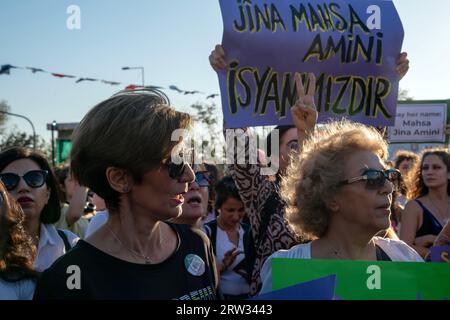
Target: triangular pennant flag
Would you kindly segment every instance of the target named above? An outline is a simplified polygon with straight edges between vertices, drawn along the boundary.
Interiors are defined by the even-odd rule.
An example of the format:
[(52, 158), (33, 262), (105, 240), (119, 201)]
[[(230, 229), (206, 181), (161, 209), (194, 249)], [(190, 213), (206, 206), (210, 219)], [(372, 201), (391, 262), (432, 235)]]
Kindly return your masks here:
[(78, 83), (84, 81), (98, 81), (98, 79), (88, 78), (80, 78), (75, 82)]
[(127, 90), (134, 90), (138, 88), (142, 88), (142, 86), (136, 85), (129, 85), (124, 89)]
[(165, 89), (163, 87), (150, 85), (151, 86), (145, 86), (145, 88), (154, 89), (158, 90)]
[(169, 88), (169, 89), (174, 90), (180, 93), (183, 93), (183, 90), (180, 89), (174, 85), (170, 85)]
[(31, 67), (27, 67), (25, 68), (31, 70), (32, 73), (43, 72), (45, 72), (43, 69)]
[(202, 92), (195, 90), (193, 91), (184, 91), (185, 96), (186, 95), (191, 94), (203, 93)]
[(17, 68), (18, 68), (18, 67), (8, 64), (4, 65), (3, 64), (0, 68), (0, 74), (8, 74), (9, 76), (10, 72), (10, 69)]
[(113, 85), (118, 85), (122, 84), (120, 82), (116, 82), (112, 81), (101, 80), (102, 83)]
[(75, 78), (75, 76), (63, 74), (57, 73), (52, 73), (53, 76), (61, 78)]

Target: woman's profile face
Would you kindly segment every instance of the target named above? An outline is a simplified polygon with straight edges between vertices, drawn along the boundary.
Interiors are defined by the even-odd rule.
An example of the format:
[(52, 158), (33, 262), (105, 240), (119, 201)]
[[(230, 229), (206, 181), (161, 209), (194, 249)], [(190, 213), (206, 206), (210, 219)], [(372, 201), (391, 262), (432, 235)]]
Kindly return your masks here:
[(2, 174), (9, 173), (17, 174), (21, 177), (17, 185), (14, 189), (8, 191), (13, 198), (19, 203), (25, 213), (25, 217), (27, 220), (34, 219), (39, 219), (43, 209), (48, 202), (50, 195), (50, 191), (45, 182), (42, 186), (34, 188), (28, 185), (25, 181), (23, 177), (28, 172), (35, 170), (42, 170), (37, 163), (30, 159), (20, 159), (12, 162), (1, 171)]
[(179, 177), (175, 178), (170, 177), (168, 165), (162, 163), (159, 167), (150, 170), (143, 175), (141, 183), (134, 183), (129, 194), (131, 206), (152, 216), (155, 221), (164, 221), (174, 219), (180, 216), (182, 211), (182, 206), (185, 201), (184, 197), (188, 189), (188, 183), (194, 180), (194, 174), (190, 166), (186, 164), (183, 172)]
[(450, 174), (448, 171), (447, 167), (442, 159), (438, 155), (430, 154), (425, 157), (422, 164), (422, 178), (425, 185), (429, 188), (438, 188), (447, 185), (448, 181), (450, 178)]
[[(362, 230), (370, 234), (387, 229), (390, 225), (390, 210), (392, 199), (392, 195), (394, 188), (393, 184), (386, 179), (384, 185), (377, 188), (368, 188), (364, 179), (350, 184), (346, 184), (342, 186), (336, 197), (339, 218), (346, 222), (345, 223), (357, 226)], [(383, 162), (376, 154), (370, 151), (356, 151), (348, 157), (345, 167), (345, 180), (364, 175), (365, 171), (369, 169), (381, 170), (385, 170)]]

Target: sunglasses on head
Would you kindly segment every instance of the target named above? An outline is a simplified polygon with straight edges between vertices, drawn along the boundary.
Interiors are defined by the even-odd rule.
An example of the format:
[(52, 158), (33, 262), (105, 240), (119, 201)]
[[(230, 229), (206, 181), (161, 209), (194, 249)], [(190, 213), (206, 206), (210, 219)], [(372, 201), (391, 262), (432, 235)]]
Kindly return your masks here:
[(358, 181), (365, 180), (366, 182), (366, 187), (369, 189), (378, 189), (382, 188), (385, 184), (386, 180), (390, 181), (394, 186), (395, 189), (398, 190), (401, 180), (401, 175), (399, 171), (395, 169), (381, 170), (371, 169), (367, 169), (369, 170), (364, 171), (362, 176), (355, 177), (347, 180), (342, 181), (342, 184), (350, 184)]
[(205, 172), (199, 172), (195, 173), (195, 181), (198, 185), (200, 187), (208, 187), (210, 182), (209, 179), (209, 175), (207, 171)]
[(15, 189), (19, 183), (21, 178), (23, 178), (27, 185), (32, 188), (38, 188), (44, 185), (46, 181), (48, 175), (48, 171), (44, 170), (33, 170), (29, 171), (22, 176), (14, 173), (4, 173), (0, 174), (0, 179), (3, 183), (8, 191)]

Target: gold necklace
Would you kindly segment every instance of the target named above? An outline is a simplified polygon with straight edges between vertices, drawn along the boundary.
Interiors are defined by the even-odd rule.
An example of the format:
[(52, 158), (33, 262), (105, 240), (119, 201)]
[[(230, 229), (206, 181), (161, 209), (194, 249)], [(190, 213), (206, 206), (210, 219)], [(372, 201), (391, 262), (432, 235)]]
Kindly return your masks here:
[(107, 222), (106, 225), (106, 226), (113, 236), (120, 244), (122, 246), (126, 249), (136, 257), (143, 259), (145, 262), (145, 264), (150, 264), (152, 263), (151, 260), (148, 256), (141, 254), (126, 246), (124, 244), (112, 230), (108, 224)]

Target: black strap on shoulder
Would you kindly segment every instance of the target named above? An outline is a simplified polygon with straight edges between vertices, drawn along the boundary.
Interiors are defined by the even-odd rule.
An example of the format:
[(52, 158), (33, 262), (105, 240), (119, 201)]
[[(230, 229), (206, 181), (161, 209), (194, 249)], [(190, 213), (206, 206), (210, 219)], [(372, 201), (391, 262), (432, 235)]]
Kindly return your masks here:
[(375, 245), (376, 249), (376, 257), (377, 261), (392, 261), (392, 260), (382, 248), (377, 245)]
[(216, 255), (216, 249), (217, 229), (217, 220), (214, 220), (209, 222), (204, 225), (204, 228), (210, 240), (214, 255), (215, 253)]
[(64, 232), (63, 230), (57, 229), (58, 234), (64, 242), (65, 250), (67, 252), (72, 249), (72, 247), (69, 241), (67, 236)]

